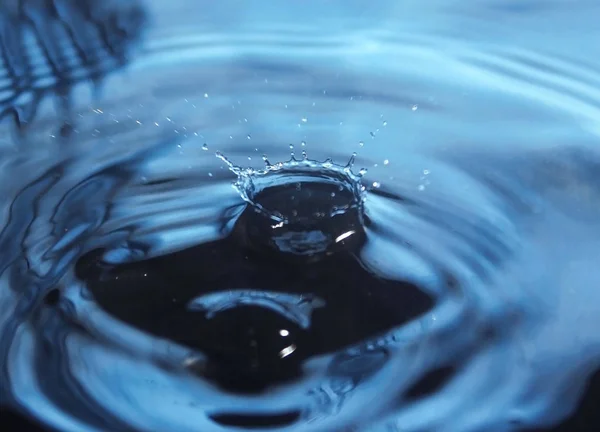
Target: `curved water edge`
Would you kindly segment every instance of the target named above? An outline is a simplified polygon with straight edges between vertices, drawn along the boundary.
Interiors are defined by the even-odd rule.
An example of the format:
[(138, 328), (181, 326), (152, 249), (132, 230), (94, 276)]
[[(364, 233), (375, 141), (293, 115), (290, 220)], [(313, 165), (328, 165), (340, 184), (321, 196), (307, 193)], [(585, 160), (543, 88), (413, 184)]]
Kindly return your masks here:
[[(60, 430), (225, 430), (236, 425), (274, 426), (288, 430), (501, 430), (553, 425), (573, 412), (591, 371), (599, 367), (597, 268), (600, 232), (599, 78), (591, 47), (585, 56), (568, 49), (576, 36), (558, 32), (566, 42), (539, 46), (532, 36), (558, 13), (584, 24), (587, 20), (551, 1), (543, 9), (512, 14), (504, 4), (497, 16), (533, 25), (522, 28), (520, 48), (510, 44), (503, 20), (490, 24), (454, 2), (397, 30), (392, 17), (375, 27), (363, 19), (346, 22), (354, 29), (321, 28), (308, 20), (301, 25), (261, 26), (272, 17), (247, 20), (242, 11), (229, 17), (231, 31), (216, 21), (218, 4), (183, 18), (193, 25), (202, 14), (203, 32), (170, 25), (167, 10), (149, 10), (155, 27), (135, 61), (124, 71), (107, 76), (102, 97), (85, 99), (88, 83), (73, 83), (72, 133), (62, 137), (57, 130), (51, 98), (41, 100), (35, 121), (16, 140), (11, 119), (0, 124), (2, 181), (0, 285), (1, 311), (2, 398)], [(365, 186), (363, 239), (351, 249), (354, 261), (339, 261), (339, 270), (369, 284), (374, 311), (386, 304), (398, 315), (409, 313), (400, 306), (410, 298), (424, 309), (419, 315), (381, 321), (383, 327), (356, 326), (356, 334), (322, 335), (322, 349), (314, 349), (304, 336), (319, 334), (330, 307), (356, 312), (325, 291), (326, 299), (299, 294), (285, 279), (261, 278), (262, 290), (247, 286), (227, 287), (228, 297), (195, 292), (218, 268), (205, 251), (245, 236), (248, 204), (231, 186), (237, 176), (213, 155), (218, 149), (236, 164), (252, 166), (248, 179), (264, 166), (264, 152), (274, 166), (289, 159), (290, 142), (297, 153), (343, 165), (356, 150), (358, 167), (369, 168), (364, 177), (348, 179)], [(132, 319), (133, 309), (114, 307), (139, 302), (138, 314), (160, 313), (163, 308), (144, 289), (150, 287), (157, 297), (181, 299), (189, 317), (199, 312), (207, 327), (233, 310), (252, 321), (252, 307), (260, 308), (267, 323), (286, 318), (295, 343), (278, 348), (281, 359), (301, 358), (301, 380), (276, 377), (267, 393), (240, 394), (210, 369), (212, 348)], [(344, 295), (369, 308), (364, 285), (348, 283)], [(485, 22), (489, 40), (464, 41)], [(333, 179), (325, 165), (304, 179)], [(375, 19), (399, 9), (360, 10)], [(433, 300), (432, 306), (413, 299), (412, 287)], [(438, 385), (423, 392), (422, 382), (435, 375)], [(95, 262), (82, 278), (85, 255)], [(419, 12), (416, 3), (407, 2), (403, 11)], [(114, 287), (129, 301), (115, 302)], [(291, 180), (284, 170), (276, 185)], [(451, 37), (460, 21), (464, 31)], [(119, 286), (115, 276), (131, 278)], [(386, 300), (385, 287), (396, 295)]]

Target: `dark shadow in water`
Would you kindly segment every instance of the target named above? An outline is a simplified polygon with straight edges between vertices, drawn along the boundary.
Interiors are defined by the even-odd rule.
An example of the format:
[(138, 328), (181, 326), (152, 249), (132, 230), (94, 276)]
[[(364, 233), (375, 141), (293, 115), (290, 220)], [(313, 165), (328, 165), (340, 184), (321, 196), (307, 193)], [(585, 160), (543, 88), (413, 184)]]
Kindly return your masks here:
[[(194, 370), (227, 390), (241, 393), (258, 392), (275, 383), (299, 378), (302, 374), (302, 362), (308, 358), (322, 353), (331, 353), (387, 331), (424, 313), (433, 306), (433, 300), (417, 287), (407, 282), (384, 279), (364, 269), (353, 254), (362, 244), (351, 243), (348, 250), (338, 250), (333, 255), (314, 261), (274, 252), (265, 247), (269, 242), (257, 244), (261, 236), (238, 227), (248, 221), (242, 214), (232, 235), (224, 239), (160, 257), (134, 263), (105, 267), (98, 261), (102, 251), (93, 252), (80, 260), (77, 267), (78, 276), (86, 281), (99, 305), (117, 318), (151, 334), (197, 349), (208, 356), (208, 362), (193, 366)], [(229, 293), (233, 290), (245, 290), (254, 293), (276, 293), (280, 295), (266, 299), (275, 303), (287, 299), (282, 309), (304, 310), (304, 318), (310, 320), (310, 325), (263, 304), (246, 303), (219, 312), (210, 317), (205, 311), (190, 309), (189, 302), (208, 293)]]
[[(102, 1), (98, 0), (56, 0), (52, 1), (18, 0), (3, 0), (0, 4), (0, 76), (6, 77), (0, 85), (0, 120), (6, 116), (12, 116), (20, 129), (34, 119), (40, 101), (48, 94), (55, 94), (59, 113), (67, 118), (70, 105), (70, 90), (79, 82), (88, 81), (98, 84), (109, 73), (127, 64), (130, 49), (140, 37), (146, 22), (146, 12), (139, 0)], [(60, 130), (66, 135), (70, 129), (67, 125)]]
[(212, 415), (211, 418), (217, 423), (223, 426), (228, 426), (247, 429), (258, 429), (284, 427), (289, 426), (296, 422), (300, 418), (301, 413), (297, 411), (296, 411), (279, 414), (263, 415), (252, 415), (248, 414), (244, 415), (234, 414), (220, 414)]
[(556, 427), (551, 429), (528, 429), (521, 432), (590, 432), (600, 430), (600, 370), (597, 370), (594, 375), (590, 378), (585, 394), (584, 394), (576, 412), (566, 420)]

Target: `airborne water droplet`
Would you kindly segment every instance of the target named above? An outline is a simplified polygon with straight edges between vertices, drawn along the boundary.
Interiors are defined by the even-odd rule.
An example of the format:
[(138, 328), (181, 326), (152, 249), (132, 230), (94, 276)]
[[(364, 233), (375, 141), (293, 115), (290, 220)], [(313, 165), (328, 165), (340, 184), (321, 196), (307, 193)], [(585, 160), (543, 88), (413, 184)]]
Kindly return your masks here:
[(202, 147), (203, 150), (206, 151), (208, 150), (208, 146), (205, 142)]

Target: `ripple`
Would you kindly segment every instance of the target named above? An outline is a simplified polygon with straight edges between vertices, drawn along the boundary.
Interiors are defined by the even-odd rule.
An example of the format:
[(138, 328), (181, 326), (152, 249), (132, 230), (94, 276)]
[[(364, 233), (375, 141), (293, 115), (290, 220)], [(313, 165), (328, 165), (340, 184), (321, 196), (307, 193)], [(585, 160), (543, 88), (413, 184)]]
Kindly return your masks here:
[[(6, 9), (0, 12), (3, 65), (0, 81), (0, 112), (20, 110), (25, 93), (61, 94), (60, 85), (68, 86), (70, 134), (61, 134), (51, 102), (41, 97), (35, 118), (16, 140), (11, 121), (0, 123), (0, 192), (6, 199), (0, 208), (1, 400), (60, 430), (228, 430), (241, 427), (281, 430), (458, 431), (503, 430), (551, 426), (573, 413), (588, 377), (599, 364), (597, 281), (600, 231), (598, 130), (599, 80), (593, 49), (580, 51), (557, 40), (575, 40), (568, 27), (595, 3), (569, 12), (555, 2), (522, 7), (488, 1), (465, 9), (463, 4), (433, 2), (427, 15), (416, 2), (376, 7), (334, 3), (319, 16), (306, 4), (259, 14), (256, 4), (239, 5), (224, 21), (219, 12), (228, 2), (211, 4), (182, 16), (183, 1), (174, 0), (169, 8), (151, 3), (148, 36), (127, 70), (114, 69), (116, 57), (94, 38), (65, 34), (61, 52), (68, 67), (57, 74), (39, 36), (22, 36), (27, 58), (13, 55)], [(318, 248), (308, 249), (309, 261), (281, 253), (287, 247), (320, 243), (306, 230), (275, 238), (264, 217), (282, 216), (277, 222), (308, 222), (292, 211), (332, 209), (326, 182), (351, 186), (341, 198), (359, 197), (359, 216), (317, 225), (321, 234), (361, 232), (329, 255)], [(344, 160), (355, 151), (357, 166), (368, 168), (362, 176), (332, 176), (324, 165), (300, 173), (302, 195), (286, 175), (269, 176), (261, 156), (267, 152), (272, 166), (290, 169), (289, 146), (320, 160)], [(101, 76), (105, 91), (90, 98), (80, 97), (89, 77)], [(214, 156), (215, 150), (245, 167), (246, 183)], [(71, 7), (60, 23), (83, 33), (72, 17), (83, 10), (58, 0), (55, 7)], [(537, 37), (559, 12), (565, 17), (541, 43)], [(51, 20), (37, 11), (36, 29)], [(289, 203), (292, 196), (304, 200), (304, 208)], [(250, 183), (256, 193), (238, 194)], [(121, 10), (111, 3), (102, 13)], [(496, 10), (494, 20), (482, 11)], [(269, 211), (256, 213), (257, 203)]]

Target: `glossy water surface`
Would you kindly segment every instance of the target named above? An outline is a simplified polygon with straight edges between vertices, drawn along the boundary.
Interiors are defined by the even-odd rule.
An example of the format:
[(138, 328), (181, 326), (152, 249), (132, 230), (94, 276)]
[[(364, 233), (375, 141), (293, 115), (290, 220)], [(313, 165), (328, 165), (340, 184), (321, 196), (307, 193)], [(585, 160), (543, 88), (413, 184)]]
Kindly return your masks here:
[(0, 362), (1, 404), (58, 431), (224, 431), (245, 429), (331, 432), (512, 431), (553, 427), (576, 411), (589, 378), (600, 365), (600, 31), (600, 3), (594, 0), (370, 1), (137, 1), (11, 0), (0, 5)]

